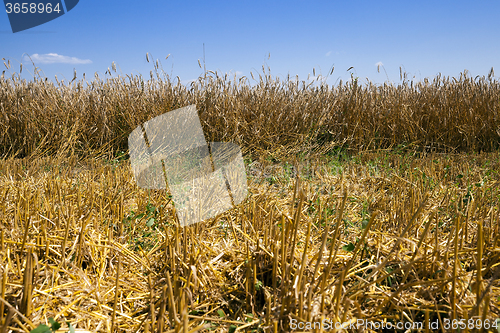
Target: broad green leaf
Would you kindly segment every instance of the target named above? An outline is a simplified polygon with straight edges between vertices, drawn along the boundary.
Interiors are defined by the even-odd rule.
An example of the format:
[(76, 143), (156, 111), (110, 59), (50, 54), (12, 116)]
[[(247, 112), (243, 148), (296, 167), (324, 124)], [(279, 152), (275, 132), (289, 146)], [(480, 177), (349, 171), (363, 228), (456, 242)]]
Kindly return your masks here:
[(61, 324), (56, 321), (51, 317), (48, 319), (51, 325), (51, 330), (55, 332), (56, 331), (61, 327)]
[(349, 243), (349, 244), (342, 247), (342, 249), (346, 251), (351, 252), (355, 249), (355, 245), (353, 243)]
[(47, 325), (41, 324), (39, 326), (31, 331), (29, 332), (32, 333), (51, 333), (51, 330)]

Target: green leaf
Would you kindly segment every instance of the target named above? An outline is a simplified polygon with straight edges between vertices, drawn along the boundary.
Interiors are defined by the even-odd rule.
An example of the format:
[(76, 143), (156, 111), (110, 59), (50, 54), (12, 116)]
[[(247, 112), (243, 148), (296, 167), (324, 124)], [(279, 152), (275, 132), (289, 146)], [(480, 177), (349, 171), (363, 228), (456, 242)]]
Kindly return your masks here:
[(346, 251), (351, 252), (355, 249), (355, 246), (352, 242), (350, 243), (349, 244), (342, 247), (342, 249)]
[(263, 284), (260, 280), (257, 280), (255, 283), (255, 289), (258, 291), (262, 288)]
[(154, 218), (150, 218), (147, 222), (146, 224), (149, 228), (150, 227), (154, 224), (155, 220)]
[(31, 331), (29, 332), (32, 333), (51, 333), (51, 329), (47, 326), (43, 324), (40, 324), (39, 326)]
[(236, 331), (237, 327), (237, 326), (233, 324), (234, 325), (230, 325), (229, 329), (229, 333), (234, 333)]
[(51, 325), (51, 330), (55, 332), (56, 331), (61, 327), (61, 324), (56, 321), (51, 317), (48, 319)]
[(220, 310), (217, 310), (218, 315), (222, 318), (226, 317), (225, 316), (225, 314), (223, 310), (222, 309), (218, 309)]

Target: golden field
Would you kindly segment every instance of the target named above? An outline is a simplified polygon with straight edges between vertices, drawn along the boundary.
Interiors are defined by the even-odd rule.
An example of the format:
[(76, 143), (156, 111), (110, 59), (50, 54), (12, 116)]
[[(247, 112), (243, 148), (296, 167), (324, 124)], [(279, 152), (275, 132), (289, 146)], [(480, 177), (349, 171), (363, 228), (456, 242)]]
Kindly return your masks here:
[[(272, 77), (268, 69), (252, 80), (233, 78), (210, 72), (186, 87), (164, 74), (156, 62), (149, 81), (137, 76), (111, 76), (115, 69), (111, 67), (105, 78), (54, 83), (39, 78), (27, 83), (14, 74), (0, 78), (0, 156), (1, 286), (0, 323), (5, 331), (30, 331), (52, 318), (63, 326), (94, 332), (197, 332), (251, 332), (320, 331), (319, 323), (336, 326), (338, 332), (381, 331), (366, 324), (409, 325), (418, 332), (444, 331), (455, 331), (464, 323), (462, 332), (483, 331), (497, 332), (496, 321), (500, 316), (500, 214), (500, 152), (500, 86), (491, 73), (487, 78), (437, 78), (430, 82), (408, 82), (403, 75), (401, 86), (362, 84), (356, 79), (334, 86)], [(158, 115), (193, 103), (197, 106), (207, 141), (232, 141), (243, 148), (250, 194), (243, 203), (215, 218), (181, 229), (168, 191), (140, 189), (136, 186), (127, 153), (127, 135), (138, 125)]]

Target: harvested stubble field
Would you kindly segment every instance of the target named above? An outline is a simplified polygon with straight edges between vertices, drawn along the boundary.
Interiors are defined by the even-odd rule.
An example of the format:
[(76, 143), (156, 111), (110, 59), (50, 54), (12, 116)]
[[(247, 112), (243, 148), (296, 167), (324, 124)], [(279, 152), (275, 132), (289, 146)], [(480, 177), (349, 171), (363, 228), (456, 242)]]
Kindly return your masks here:
[[(157, 63), (150, 82), (139, 77), (112, 77), (56, 85), (39, 79), (28, 83), (15, 76), (0, 79), (0, 159), (1, 283), (0, 321), (4, 331), (29, 331), (53, 318), (56, 322), (93, 332), (181, 332), (210, 331), (284, 332), (300, 327), (302, 331), (320, 331), (318, 323), (337, 326), (339, 331), (381, 331), (365, 324), (407, 323), (418, 331), (458, 331), (451, 326), (463, 318), (466, 333), (476, 330), (492, 331), (500, 312), (500, 190), (500, 155), (496, 150), (500, 142), (500, 85), (491, 78), (436, 79), (433, 83), (405, 83), (399, 86), (360, 86), (356, 80), (333, 87), (309, 85), (290, 79), (281, 81), (264, 72), (253, 87), (244, 79), (234, 81), (211, 72), (187, 88), (158, 73)], [(157, 115), (190, 104), (196, 103), (208, 141), (234, 141), (243, 148), (250, 194), (237, 208), (210, 220), (183, 228), (178, 226), (168, 191), (140, 189), (136, 186), (126, 151), (127, 136), (137, 125)], [(355, 330), (350, 324), (364, 322)]]

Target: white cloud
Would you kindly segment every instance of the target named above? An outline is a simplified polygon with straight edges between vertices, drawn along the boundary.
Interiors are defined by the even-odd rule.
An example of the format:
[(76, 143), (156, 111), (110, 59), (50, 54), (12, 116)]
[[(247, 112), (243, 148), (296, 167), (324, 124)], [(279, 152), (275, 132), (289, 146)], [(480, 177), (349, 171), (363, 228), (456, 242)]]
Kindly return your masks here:
[(328, 57), (331, 55), (332, 51), (330, 51), (326, 53), (325, 56)]
[(30, 57), (35, 64), (53, 64), (57, 63), (70, 64), (89, 64), (93, 62), (88, 59), (79, 59), (79, 58), (60, 55), (56, 53), (49, 53), (47, 54), (34, 54), (29, 57), (27, 56), (24, 57), (24, 61), (29, 61)]
[(233, 75), (239, 76), (243, 75), (243, 72), (239, 71), (235, 70), (237, 71), (235, 71), (231, 69), (228, 73), (227, 71), (226, 74), (229, 76), (235, 76)]

